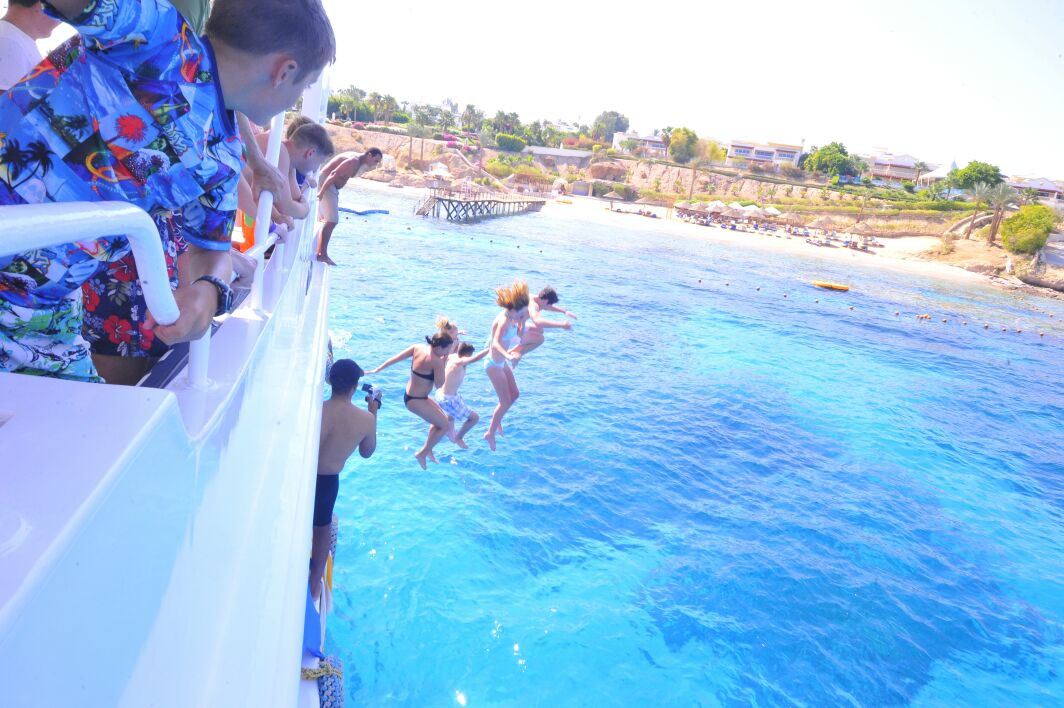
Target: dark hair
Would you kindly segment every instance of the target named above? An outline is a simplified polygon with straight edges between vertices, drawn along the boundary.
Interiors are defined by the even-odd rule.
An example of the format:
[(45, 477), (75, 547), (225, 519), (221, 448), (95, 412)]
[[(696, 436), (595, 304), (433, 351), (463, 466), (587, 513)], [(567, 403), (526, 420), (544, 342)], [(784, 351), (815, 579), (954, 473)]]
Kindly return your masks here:
[(458, 354), (461, 356), (469, 356), (475, 351), (475, 347), (470, 343), (464, 342), (459, 345)]
[(444, 332), (439, 332), (429, 337), (425, 337), (425, 341), (432, 347), (437, 348), (444, 348), (449, 347), (453, 344), (453, 340), (451, 336)]
[(300, 114), (292, 119), (286, 128), (285, 138), (291, 138), (298, 128), (304, 125), (315, 123), (315, 121), (307, 116)]
[(539, 294), (539, 297), (545, 300), (551, 305), (555, 304), (560, 300), (556, 292), (553, 288), (548, 286), (548, 287), (543, 288)]
[(39, 4), (40, 0), (9, 0), (8, 5), (11, 6), (13, 5), (31, 8), (38, 4)]
[(313, 147), (321, 154), (325, 156), (333, 155), (334, 147), (326, 129), (322, 125), (312, 122), (298, 126), (295, 130), (290, 132), (288, 136), (293, 141)]
[(276, 52), (289, 53), (299, 66), (297, 81), (335, 61), (336, 43), (332, 25), (319, 0), (215, 0), (206, 25), (206, 35), (212, 40), (219, 41), (233, 48), (261, 56)]
[(334, 392), (346, 393), (346, 392), (354, 389), (357, 385), (364, 372), (352, 359), (341, 359), (334, 362), (329, 373), (329, 382)]
[(372, 157), (384, 157), (380, 149), (376, 147), (371, 147), (366, 151), (365, 155)]

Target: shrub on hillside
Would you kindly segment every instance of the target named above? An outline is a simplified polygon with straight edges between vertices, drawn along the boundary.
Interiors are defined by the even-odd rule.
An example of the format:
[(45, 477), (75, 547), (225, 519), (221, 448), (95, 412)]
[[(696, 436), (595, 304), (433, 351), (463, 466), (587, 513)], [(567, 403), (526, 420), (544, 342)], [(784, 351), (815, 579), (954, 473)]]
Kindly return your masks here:
[(495, 137), (496, 144), (500, 150), (511, 152), (520, 152), (528, 145), (524, 139), (514, 135), (502, 133), (498, 133)]
[(498, 160), (492, 159), (487, 162), (484, 167), (484, 170), (493, 176), (499, 179), (503, 179), (513, 174), (513, 170), (510, 166), (500, 162)]
[(625, 201), (632, 201), (639, 197), (636, 190), (627, 184), (621, 183), (613, 183), (612, 190), (620, 194)]
[(366, 127), (364, 123), (362, 122), (354, 122), (351, 127), (355, 129), (362, 130)]
[(1038, 204), (1024, 206), (1015, 214), (1004, 220), (1002, 224), (1002, 243), (1008, 251), (1033, 254), (1045, 246), (1049, 235), (1055, 227), (1059, 220), (1058, 216), (1051, 208)]
[(398, 111), (393, 114), (391, 118), (392, 122), (398, 123), (402, 124), (409, 123), (411, 119), (409, 115), (402, 111)]
[(910, 193), (914, 193), (915, 189), (914, 183), (910, 181), (902, 181), (902, 187), (905, 191)]

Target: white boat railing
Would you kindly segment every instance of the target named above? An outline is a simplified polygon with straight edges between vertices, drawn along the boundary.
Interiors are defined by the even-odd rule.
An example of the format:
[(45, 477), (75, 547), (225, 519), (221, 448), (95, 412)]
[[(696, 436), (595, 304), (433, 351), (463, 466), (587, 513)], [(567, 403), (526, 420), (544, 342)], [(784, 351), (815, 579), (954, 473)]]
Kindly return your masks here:
[(145, 211), (134, 205), (122, 202), (64, 202), (0, 206), (0, 229), (4, 232), (0, 244), (0, 255), (9, 255), (76, 241), (86, 241), (122, 234), (130, 242), (148, 309), (161, 325), (173, 324), (178, 319), (179, 310), (170, 287), (166, 264), (156, 224)]

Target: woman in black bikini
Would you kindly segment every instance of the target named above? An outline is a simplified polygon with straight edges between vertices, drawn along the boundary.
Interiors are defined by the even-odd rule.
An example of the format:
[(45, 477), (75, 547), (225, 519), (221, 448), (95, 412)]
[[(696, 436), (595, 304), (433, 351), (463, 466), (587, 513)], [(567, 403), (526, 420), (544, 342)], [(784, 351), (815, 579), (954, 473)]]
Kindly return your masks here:
[(411, 375), (404, 394), (406, 408), (431, 424), (425, 444), (414, 454), (423, 470), (426, 468), (426, 458), (436, 462), (432, 449), (446, 433), (450, 426), (447, 416), (430, 395), (434, 387), (442, 387), (445, 379), (445, 364), (453, 343), (452, 337), (444, 331), (426, 338), (424, 344), (414, 344), (366, 374), (375, 374), (401, 360), (411, 358)]

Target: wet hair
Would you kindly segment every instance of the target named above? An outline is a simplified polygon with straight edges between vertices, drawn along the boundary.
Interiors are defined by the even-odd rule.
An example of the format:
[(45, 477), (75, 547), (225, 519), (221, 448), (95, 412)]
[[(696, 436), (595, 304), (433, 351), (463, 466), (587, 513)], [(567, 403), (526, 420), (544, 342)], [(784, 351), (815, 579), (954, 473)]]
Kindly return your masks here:
[(548, 286), (542, 289), (539, 294), (538, 297), (546, 301), (553, 306), (555, 304), (560, 300), (554, 288)]
[(315, 124), (314, 120), (304, 115), (300, 114), (292, 119), (286, 128), (285, 138), (290, 139), (296, 131), (299, 128), (304, 125), (311, 124)]
[(435, 325), (438, 332), (444, 332), (449, 333), (457, 330), (457, 325), (444, 316), (438, 316), (435, 321)]
[(39, 4), (40, 0), (9, 0), (8, 5), (11, 6), (19, 6), (28, 8), (32, 8)]
[(322, 125), (312, 122), (298, 126), (295, 130), (289, 132), (288, 137), (293, 141), (302, 145), (313, 147), (322, 155), (328, 157), (334, 153), (334, 147), (326, 129)]
[(383, 157), (383, 153), (380, 149), (375, 147), (371, 147), (366, 151), (365, 155), (371, 157)]
[(336, 45), (333, 28), (320, 0), (214, 0), (206, 26), (206, 35), (213, 41), (219, 41), (233, 48), (261, 56), (279, 52), (290, 55), (298, 64), (297, 81), (335, 61)]
[(529, 302), (528, 287), (526, 282), (522, 280), (515, 280), (511, 286), (496, 289), (496, 301), (498, 305), (509, 310), (519, 310), (528, 306)]
[(471, 355), (475, 351), (475, 347), (470, 343), (464, 342), (459, 345), (458, 354), (461, 356), (467, 356)]
[(433, 348), (449, 348), (453, 343), (453, 338), (448, 334), (444, 332), (438, 332), (430, 337), (425, 337), (425, 341)]
[(334, 362), (330, 370), (329, 377), (329, 383), (335, 393), (345, 393), (354, 389), (357, 385), (364, 372), (352, 359), (341, 359)]

